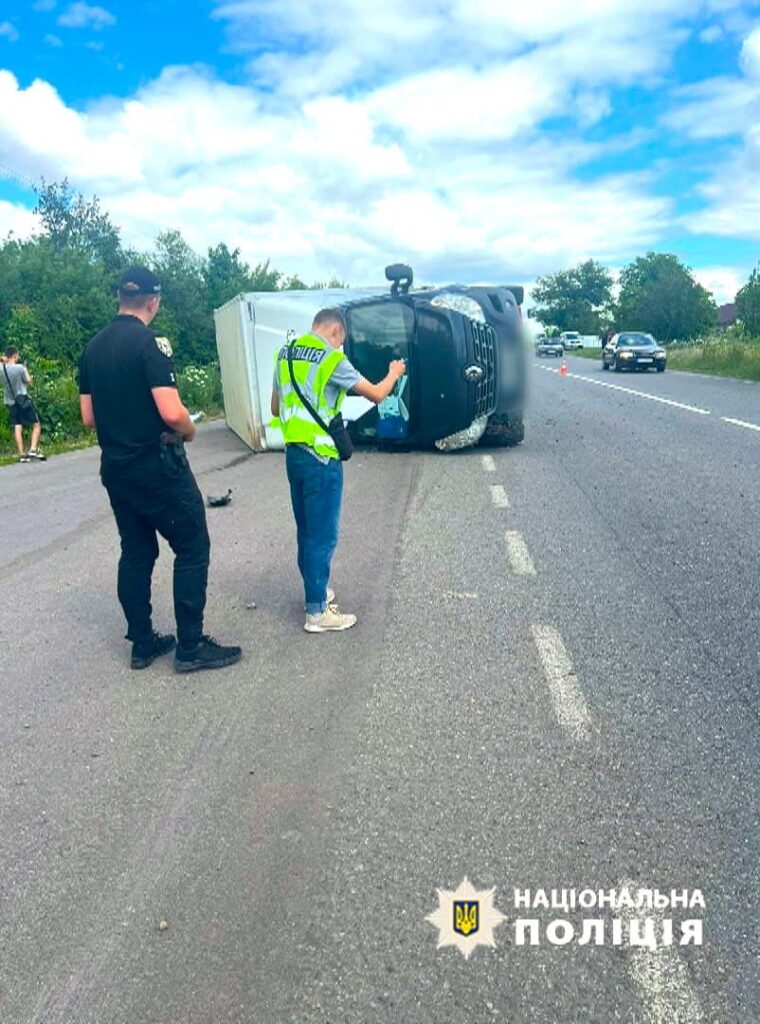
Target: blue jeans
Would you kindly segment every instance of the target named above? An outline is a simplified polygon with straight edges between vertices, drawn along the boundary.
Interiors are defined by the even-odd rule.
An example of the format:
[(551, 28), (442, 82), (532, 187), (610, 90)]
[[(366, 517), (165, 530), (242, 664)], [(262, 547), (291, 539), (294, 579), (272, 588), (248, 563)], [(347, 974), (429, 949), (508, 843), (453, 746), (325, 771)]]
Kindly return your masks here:
[(298, 567), (304, 582), (306, 609), (307, 614), (317, 614), (327, 609), (326, 593), (332, 557), (337, 544), (343, 484), (343, 468), (339, 459), (331, 459), (325, 465), (303, 448), (291, 444), (286, 446), (286, 466), (297, 529)]

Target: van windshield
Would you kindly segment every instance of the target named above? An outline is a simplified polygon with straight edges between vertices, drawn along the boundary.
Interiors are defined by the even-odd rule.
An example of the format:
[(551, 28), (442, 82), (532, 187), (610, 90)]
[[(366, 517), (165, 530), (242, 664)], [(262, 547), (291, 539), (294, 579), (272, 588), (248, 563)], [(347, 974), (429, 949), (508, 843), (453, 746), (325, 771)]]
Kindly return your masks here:
[(378, 381), (385, 377), (388, 371), (388, 364), (395, 359), (409, 359), (410, 343), (414, 325), (414, 312), (406, 303), (383, 300), (369, 303), (349, 309), (347, 319), (348, 333), (351, 339), (350, 358), (356, 369), (371, 381)]

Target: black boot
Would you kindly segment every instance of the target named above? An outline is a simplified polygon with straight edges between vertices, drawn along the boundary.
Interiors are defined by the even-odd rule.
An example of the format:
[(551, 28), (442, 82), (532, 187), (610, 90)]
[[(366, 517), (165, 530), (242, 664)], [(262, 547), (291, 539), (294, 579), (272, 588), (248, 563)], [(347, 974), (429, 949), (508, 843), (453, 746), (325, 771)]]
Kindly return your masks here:
[(199, 643), (193, 647), (178, 646), (176, 654), (175, 665), (178, 672), (185, 672), (221, 668), (231, 665), (240, 660), (242, 653), (241, 646), (223, 646), (217, 643), (212, 637), (204, 635)]
[(174, 635), (163, 635), (154, 631), (151, 640), (132, 644), (131, 669), (143, 669), (152, 664), (155, 659), (175, 649), (176, 641)]

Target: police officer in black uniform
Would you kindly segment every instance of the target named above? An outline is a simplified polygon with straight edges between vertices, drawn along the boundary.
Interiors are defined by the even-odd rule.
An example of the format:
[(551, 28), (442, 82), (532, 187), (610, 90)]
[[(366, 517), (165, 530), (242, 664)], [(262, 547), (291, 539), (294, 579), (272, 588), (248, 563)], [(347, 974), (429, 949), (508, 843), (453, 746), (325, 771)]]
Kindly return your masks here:
[(133, 641), (131, 668), (143, 668), (175, 647), (175, 636), (163, 636), (152, 629), (151, 576), (159, 552), (157, 533), (165, 537), (174, 552), (174, 604), (177, 627), (176, 669), (182, 671), (224, 667), (240, 660), (241, 647), (220, 645), (203, 633), (210, 545), (202, 497), (185, 455), (184, 444), (193, 440), (196, 429), (178, 394), (170, 342), (148, 329), (160, 305), (160, 282), (146, 267), (132, 267), (123, 274), (118, 285), (119, 310), (115, 320), (88, 342), (80, 364), (80, 404), (84, 424), (97, 429), (102, 454), (101, 479), (107, 490), (122, 543), (118, 572), (118, 596), (128, 623), (127, 639)]

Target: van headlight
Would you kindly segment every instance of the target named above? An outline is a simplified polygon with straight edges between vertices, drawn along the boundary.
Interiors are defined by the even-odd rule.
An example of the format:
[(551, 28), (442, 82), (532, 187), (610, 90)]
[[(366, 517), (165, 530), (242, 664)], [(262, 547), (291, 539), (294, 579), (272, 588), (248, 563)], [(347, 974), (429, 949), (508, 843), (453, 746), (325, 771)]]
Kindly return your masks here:
[(486, 318), (482, 308), (478, 302), (470, 296), (457, 293), (443, 293), (430, 300), (430, 306), (458, 312), (479, 323), (487, 323)]

